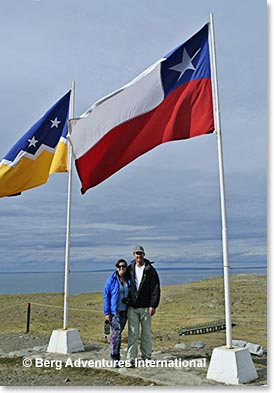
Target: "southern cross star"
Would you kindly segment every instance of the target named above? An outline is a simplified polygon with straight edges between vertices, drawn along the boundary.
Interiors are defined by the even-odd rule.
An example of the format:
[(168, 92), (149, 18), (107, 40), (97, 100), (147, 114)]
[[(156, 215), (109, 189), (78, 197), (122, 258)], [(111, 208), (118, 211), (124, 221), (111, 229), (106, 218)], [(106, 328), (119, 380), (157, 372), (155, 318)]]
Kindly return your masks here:
[(188, 53), (184, 47), (182, 61), (174, 66), (169, 68), (171, 70), (172, 70), (176, 71), (180, 73), (179, 78), (176, 80), (179, 80), (188, 69), (191, 70), (195, 70), (195, 68), (192, 62), (192, 61), (196, 55), (201, 49), (201, 48), (194, 54), (192, 58), (190, 58)]
[(38, 140), (35, 139), (35, 136), (34, 136), (30, 139), (28, 139), (29, 144), (28, 147), (31, 147), (32, 146), (36, 148), (36, 144), (38, 143)]
[(54, 120), (50, 120), (52, 124), (51, 127), (51, 128), (56, 127), (57, 129), (60, 122), (61, 124), (61, 121), (58, 121), (57, 116)]

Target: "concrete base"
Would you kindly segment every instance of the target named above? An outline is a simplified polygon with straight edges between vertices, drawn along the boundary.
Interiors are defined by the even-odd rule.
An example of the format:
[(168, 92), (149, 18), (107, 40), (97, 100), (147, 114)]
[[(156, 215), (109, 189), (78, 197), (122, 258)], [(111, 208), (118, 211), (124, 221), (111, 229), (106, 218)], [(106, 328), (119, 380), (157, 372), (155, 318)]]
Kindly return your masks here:
[(65, 330), (63, 329), (53, 330), (52, 332), (48, 347), (47, 352), (63, 354), (67, 354), (77, 352), (84, 351), (84, 349), (79, 333), (77, 329), (69, 329)]
[(224, 383), (233, 385), (237, 385), (249, 382), (258, 378), (251, 356), (247, 348), (236, 348), (228, 349), (224, 346), (222, 347), (218, 347), (214, 349), (212, 355), (207, 374), (207, 379), (212, 379), (216, 381)]

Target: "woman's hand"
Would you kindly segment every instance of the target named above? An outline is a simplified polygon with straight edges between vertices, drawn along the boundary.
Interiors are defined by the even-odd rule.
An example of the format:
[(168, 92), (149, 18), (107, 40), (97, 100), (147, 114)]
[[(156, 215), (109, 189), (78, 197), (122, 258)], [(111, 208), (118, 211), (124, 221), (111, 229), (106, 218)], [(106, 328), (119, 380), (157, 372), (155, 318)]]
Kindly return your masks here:
[(110, 314), (106, 315), (105, 316), (105, 321), (106, 321), (110, 322), (112, 317), (112, 315)]

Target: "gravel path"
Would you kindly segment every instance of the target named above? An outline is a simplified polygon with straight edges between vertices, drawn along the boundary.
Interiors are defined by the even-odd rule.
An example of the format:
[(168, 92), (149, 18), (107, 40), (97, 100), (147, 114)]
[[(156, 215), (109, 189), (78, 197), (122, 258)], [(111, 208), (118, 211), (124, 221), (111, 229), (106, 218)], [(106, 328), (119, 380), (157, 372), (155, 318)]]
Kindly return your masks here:
[(49, 336), (45, 335), (33, 336), (35, 335), (30, 334), (6, 333), (4, 334), (0, 334), (0, 354), (3, 353), (8, 353), (14, 351), (18, 351), (24, 349), (31, 348), (48, 344), (49, 340)]

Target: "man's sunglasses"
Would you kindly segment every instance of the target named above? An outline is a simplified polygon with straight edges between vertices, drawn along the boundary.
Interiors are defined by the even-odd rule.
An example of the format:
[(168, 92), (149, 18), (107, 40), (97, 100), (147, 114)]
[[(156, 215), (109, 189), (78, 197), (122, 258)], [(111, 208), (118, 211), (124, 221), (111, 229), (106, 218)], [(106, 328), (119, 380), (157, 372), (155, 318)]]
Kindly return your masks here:
[(137, 251), (139, 252), (135, 252), (136, 255), (143, 255), (145, 253), (141, 252)]

